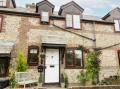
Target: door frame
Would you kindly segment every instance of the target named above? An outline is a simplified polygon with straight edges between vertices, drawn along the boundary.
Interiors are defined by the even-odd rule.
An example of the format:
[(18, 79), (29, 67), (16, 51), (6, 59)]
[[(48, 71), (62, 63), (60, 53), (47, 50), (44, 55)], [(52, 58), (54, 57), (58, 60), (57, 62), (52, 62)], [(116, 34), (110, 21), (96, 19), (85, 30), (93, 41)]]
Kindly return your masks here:
[[(46, 49), (58, 49), (59, 51), (59, 82), (53, 83), (45, 83), (45, 68), (44, 69), (44, 73), (43, 84), (60, 84), (60, 48), (58, 47), (59, 48), (50, 47), (46, 47), (45, 46), (44, 51), (46, 55)], [(44, 66), (45, 66), (45, 62), (46, 58), (44, 61)]]

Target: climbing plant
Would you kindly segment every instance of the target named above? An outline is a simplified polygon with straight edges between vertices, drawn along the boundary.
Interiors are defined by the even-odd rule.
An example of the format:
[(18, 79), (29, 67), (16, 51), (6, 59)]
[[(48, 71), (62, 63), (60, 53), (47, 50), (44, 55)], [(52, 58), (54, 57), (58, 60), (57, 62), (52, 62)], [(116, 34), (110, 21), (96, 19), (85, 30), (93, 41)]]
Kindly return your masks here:
[(94, 51), (90, 51), (87, 53), (86, 62), (86, 70), (87, 78), (90, 80), (92, 80), (92, 84), (97, 84), (99, 81), (99, 76), (100, 66), (100, 62), (99, 57), (101, 53), (100, 51), (92, 50)]

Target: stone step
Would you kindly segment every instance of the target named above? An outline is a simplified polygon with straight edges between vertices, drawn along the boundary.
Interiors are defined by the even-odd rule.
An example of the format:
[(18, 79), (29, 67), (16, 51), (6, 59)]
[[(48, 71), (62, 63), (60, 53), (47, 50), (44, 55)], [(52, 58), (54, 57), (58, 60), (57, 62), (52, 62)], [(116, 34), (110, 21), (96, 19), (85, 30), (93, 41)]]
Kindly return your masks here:
[(65, 88), (59, 88), (55, 87), (57, 88), (53, 87), (48, 88), (46, 89), (67, 89)]

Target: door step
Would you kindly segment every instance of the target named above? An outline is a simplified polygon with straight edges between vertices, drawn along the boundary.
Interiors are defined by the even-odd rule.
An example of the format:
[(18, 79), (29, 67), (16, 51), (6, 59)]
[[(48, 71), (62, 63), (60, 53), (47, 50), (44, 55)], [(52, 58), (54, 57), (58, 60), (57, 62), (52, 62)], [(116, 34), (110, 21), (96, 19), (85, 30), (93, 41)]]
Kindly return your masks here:
[(55, 87), (50, 87), (52, 88), (46, 88), (49, 89), (67, 89), (65, 88), (61, 88), (57, 87), (59, 88)]

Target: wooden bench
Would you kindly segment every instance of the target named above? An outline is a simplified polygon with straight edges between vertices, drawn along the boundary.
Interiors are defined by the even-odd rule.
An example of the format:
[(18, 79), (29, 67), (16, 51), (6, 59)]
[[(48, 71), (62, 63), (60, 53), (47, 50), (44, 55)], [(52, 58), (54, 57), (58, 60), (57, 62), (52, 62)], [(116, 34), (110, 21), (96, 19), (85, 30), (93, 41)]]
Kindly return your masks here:
[(23, 85), (24, 87), (24, 89), (25, 89), (26, 85), (30, 85), (30, 88), (32, 84), (38, 84), (38, 80), (31, 79), (33, 78), (30, 73), (26, 72), (17, 72), (15, 73), (17, 85)]

